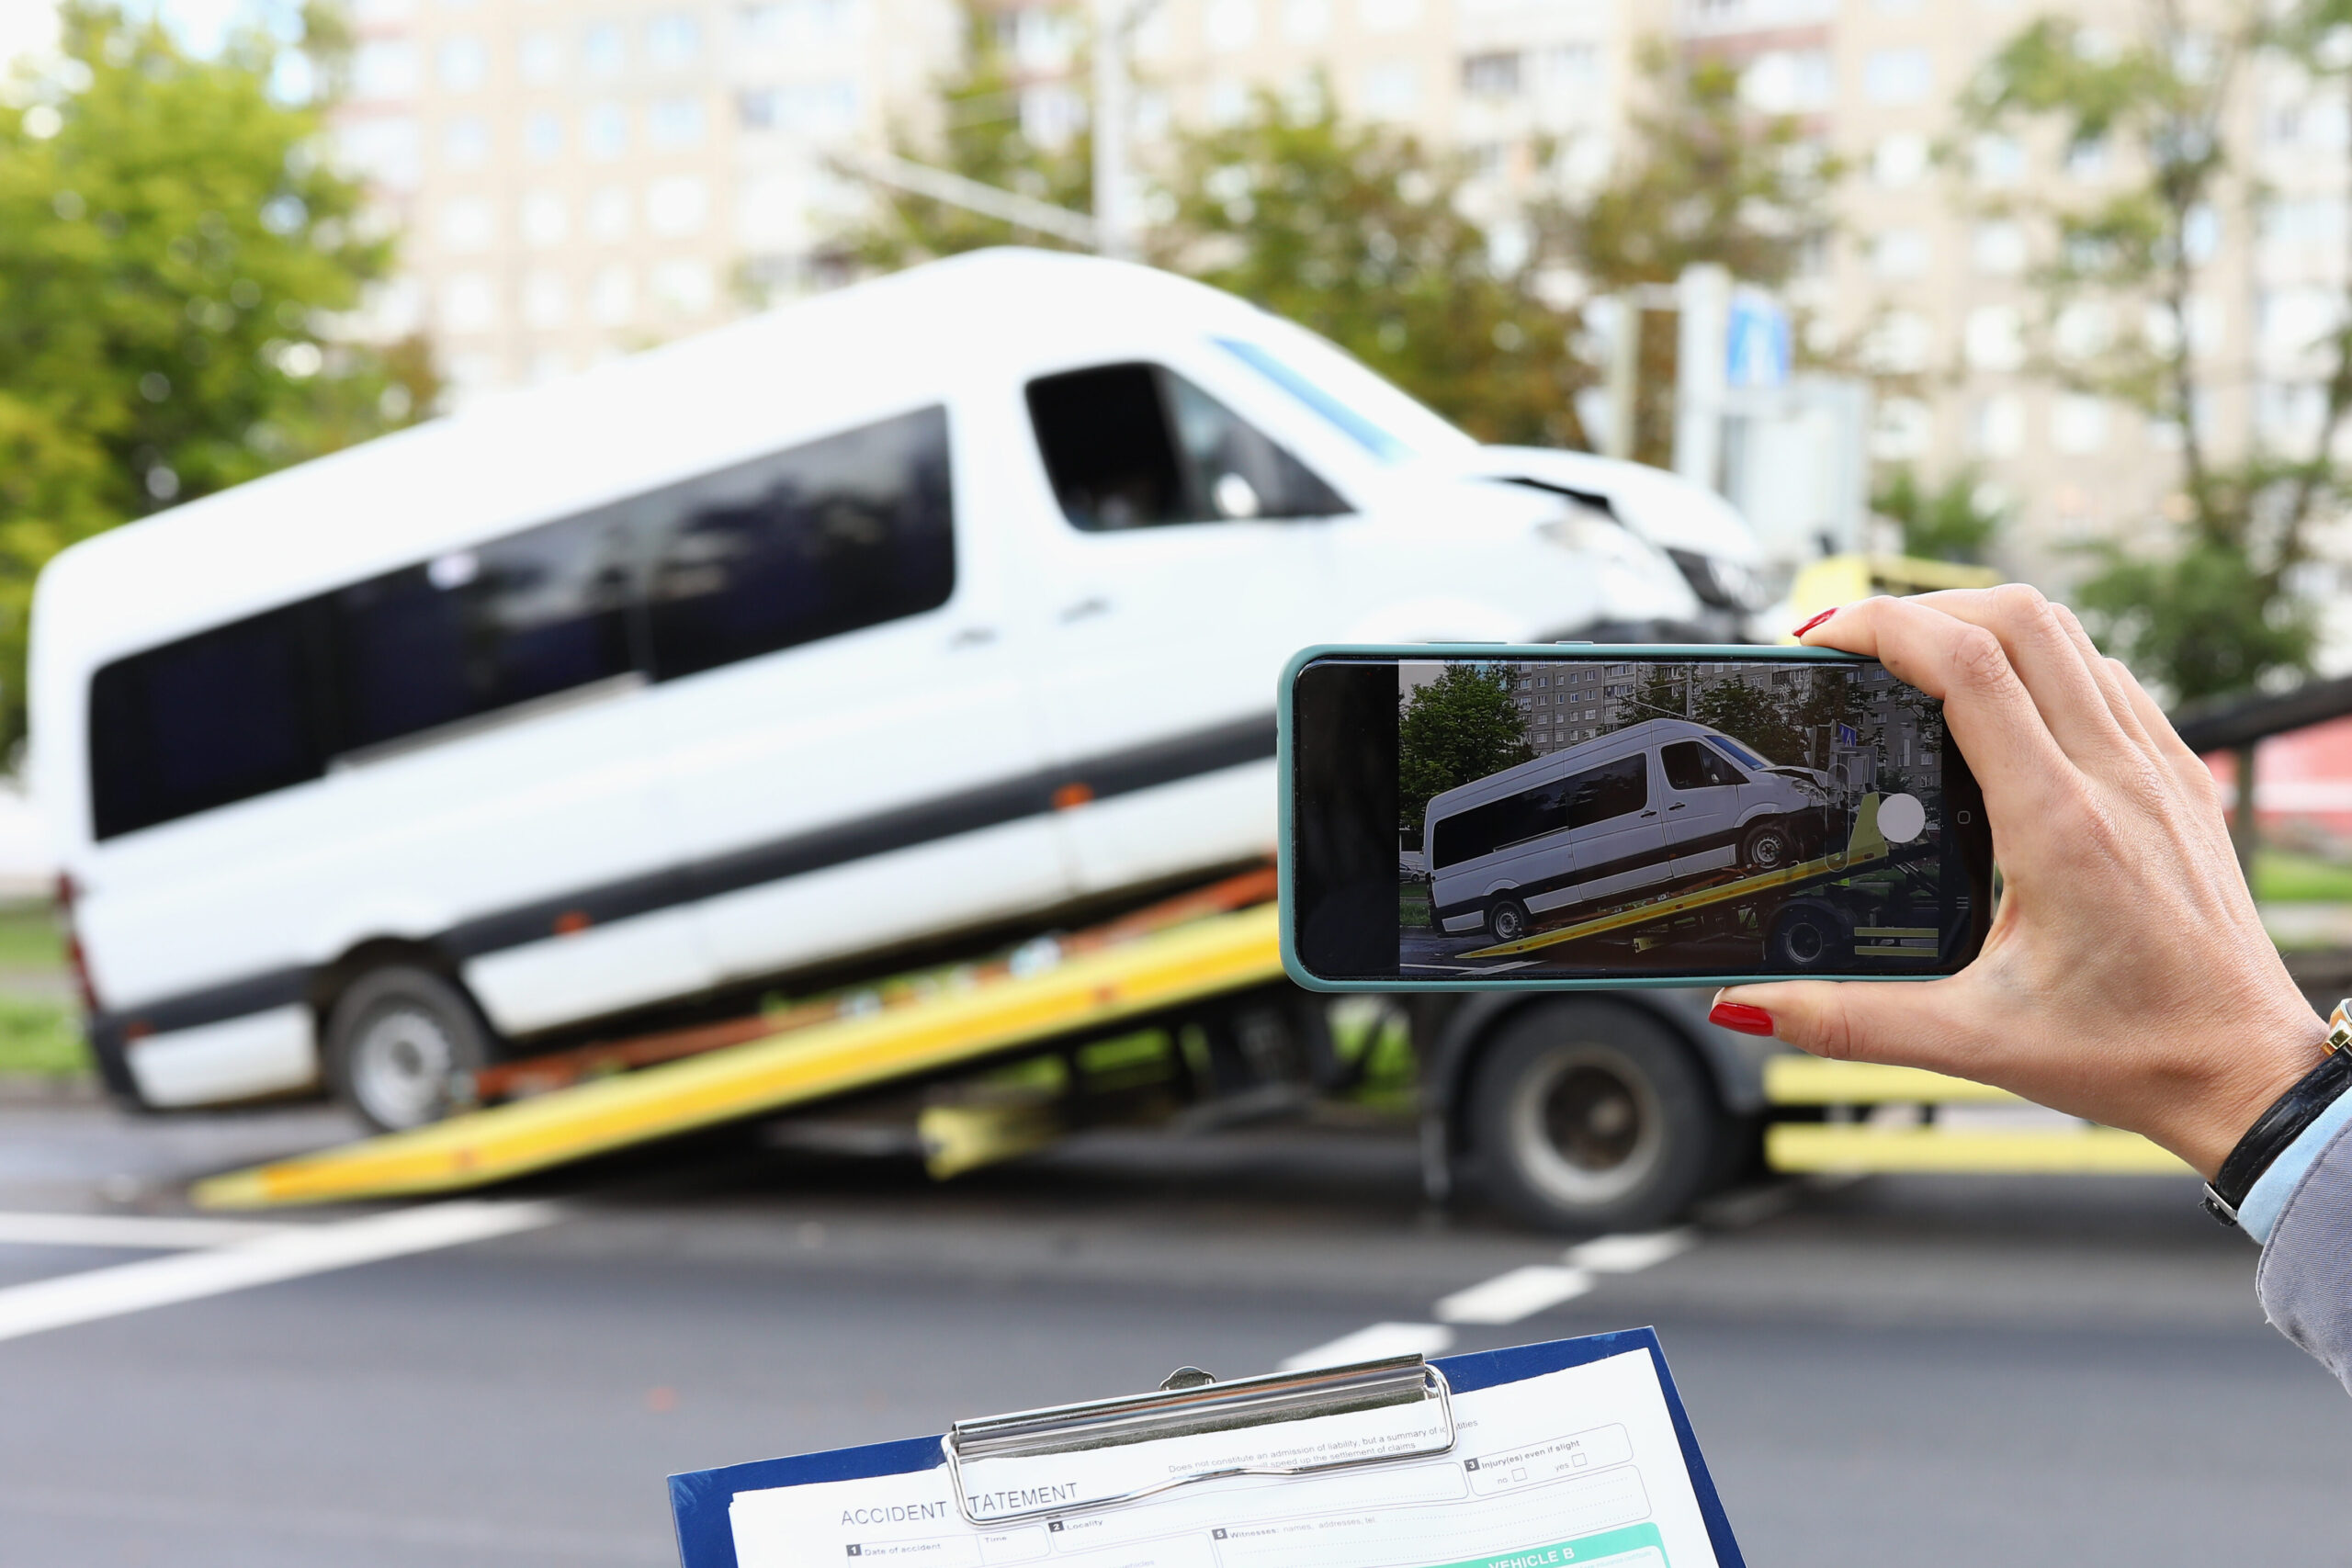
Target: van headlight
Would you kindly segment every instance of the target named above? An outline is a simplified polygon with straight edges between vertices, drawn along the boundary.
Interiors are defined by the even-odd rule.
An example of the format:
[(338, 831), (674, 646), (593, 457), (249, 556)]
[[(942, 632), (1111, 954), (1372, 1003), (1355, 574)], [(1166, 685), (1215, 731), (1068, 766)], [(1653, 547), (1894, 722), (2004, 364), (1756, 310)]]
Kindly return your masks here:
[(1713, 608), (1750, 613), (1761, 608), (1769, 600), (1763, 585), (1744, 563), (1691, 550), (1669, 548), (1668, 553), (1702, 602)]
[(1655, 558), (1614, 519), (1589, 508), (1574, 507), (1538, 525), (1535, 531), (1546, 542), (1585, 554), (1637, 565)]

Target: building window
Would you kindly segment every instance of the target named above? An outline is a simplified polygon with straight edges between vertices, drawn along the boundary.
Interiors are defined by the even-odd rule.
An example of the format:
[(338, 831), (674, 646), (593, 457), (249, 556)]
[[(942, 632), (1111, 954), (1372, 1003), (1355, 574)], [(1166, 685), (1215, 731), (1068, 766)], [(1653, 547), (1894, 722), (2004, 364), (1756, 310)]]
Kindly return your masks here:
[(1882, 278), (1901, 279), (1916, 277), (1925, 274), (1928, 266), (1930, 249), (1926, 234), (1918, 229), (1895, 228), (1881, 231), (1871, 246), (1871, 265), (1875, 274)]
[(590, 295), (590, 310), (599, 324), (610, 326), (626, 325), (632, 320), (635, 307), (634, 277), (628, 268), (619, 265), (610, 265), (600, 270), (594, 280)]
[(648, 118), (648, 141), (653, 147), (667, 150), (684, 150), (700, 146), (705, 137), (706, 118), (703, 102), (697, 98), (678, 97), (660, 100), (651, 105)]
[(2107, 402), (2097, 397), (2075, 392), (2059, 395), (2053, 408), (2051, 427), (2052, 446), (2059, 452), (2070, 455), (2091, 455), (2104, 449), (2108, 435), (2109, 417)]
[(1521, 90), (1521, 55), (1516, 51), (1498, 51), (1467, 56), (1463, 63), (1463, 85), (1465, 92), (1474, 96), (1496, 97), (1515, 97)]
[(519, 217), (522, 237), (531, 246), (544, 248), (560, 244), (568, 236), (568, 212), (563, 197), (553, 192), (540, 191), (528, 194), (521, 204)]
[(1330, 22), (1330, 0), (1283, 0), (1283, 14), (1284, 34), (1294, 42), (1319, 42), (1329, 34)]
[(521, 42), (518, 52), (519, 73), (524, 82), (530, 85), (546, 85), (555, 82), (561, 74), (561, 44), (554, 35), (541, 33), (526, 36)]
[(682, 260), (664, 263), (653, 270), (650, 286), (657, 300), (673, 314), (698, 317), (709, 311), (716, 300), (715, 280), (710, 266), (698, 261)]
[(408, 42), (381, 40), (360, 44), (353, 55), (353, 91), (356, 98), (405, 98), (413, 96), (419, 83), (415, 51)]
[(673, 68), (691, 63), (698, 54), (701, 41), (700, 23), (692, 13), (673, 12), (654, 17), (647, 26), (647, 53), (651, 62), (658, 67)]
[(1418, 99), (1419, 70), (1411, 62), (1393, 61), (1374, 64), (1367, 70), (1364, 80), (1364, 105), (1367, 112), (1377, 118), (1408, 118), (1415, 110)]
[(1420, 0), (1359, 0), (1359, 17), (1365, 29), (1374, 33), (1402, 31), (1418, 24), (1421, 17)]
[(1875, 104), (1893, 106), (1915, 104), (1928, 97), (1932, 85), (1932, 62), (1925, 49), (1907, 48), (1874, 51), (1864, 62), (1863, 82), (1865, 96)]
[(482, 197), (464, 197), (448, 202), (443, 209), (440, 226), (440, 239), (444, 249), (455, 253), (474, 253), (489, 248), (495, 236), (495, 216), (490, 202)]
[(2024, 272), (2028, 260), (2026, 235), (2020, 224), (2008, 220), (1995, 220), (1977, 224), (1972, 238), (1972, 257), (1977, 271), (1993, 276), (2014, 276)]
[(675, 237), (700, 232), (707, 220), (708, 202), (706, 182), (696, 176), (678, 176), (656, 181), (647, 194), (647, 227), (656, 234)]
[(469, 168), (478, 166), (486, 161), (489, 152), (490, 136), (486, 123), (479, 118), (468, 117), (451, 121), (445, 127), (443, 140), (443, 159), (452, 168)]
[(583, 37), (582, 57), (583, 67), (591, 76), (607, 78), (616, 75), (623, 70), (626, 62), (626, 41), (621, 28), (617, 25), (605, 24), (589, 28)]
[(626, 112), (618, 104), (605, 103), (590, 107), (584, 118), (582, 133), (583, 146), (591, 157), (605, 161), (618, 159), (627, 150), (628, 132)]
[(603, 243), (616, 243), (628, 237), (631, 225), (629, 195), (626, 189), (616, 186), (605, 186), (597, 190), (590, 198), (587, 208), (587, 228), (593, 238)]
[(1835, 102), (1835, 68), (1828, 51), (1822, 50), (1770, 50), (1756, 56), (1741, 74), (1740, 97), (1758, 111), (1774, 114), (1802, 113), (1827, 108)]
[(498, 313), (494, 289), (490, 278), (479, 274), (467, 273), (451, 277), (442, 289), (441, 312), (443, 328), (453, 333), (486, 332), (496, 324)]
[(445, 39), (438, 51), (438, 75), (441, 85), (450, 92), (469, 92), (480, 87), (487, 76), (488, 58), (486, 48), (480, 39), (469, 36), (461, 35)]
[(1972, 368), (1991, 372), (2014, 371), (2022, 366), (2026, 355), (2019, 310), (2011, 306), (1993, 305), (1973, 308), (1966, 318), (1963, 341), (1965, 356)]
[(1255, 39), (1258, 29), (1258, 11), (1256, 0), (1210, 0), (1204, 20), (1204, 29), (1210, 48), (1219, 51), (1232, 51), (1247, 48)]

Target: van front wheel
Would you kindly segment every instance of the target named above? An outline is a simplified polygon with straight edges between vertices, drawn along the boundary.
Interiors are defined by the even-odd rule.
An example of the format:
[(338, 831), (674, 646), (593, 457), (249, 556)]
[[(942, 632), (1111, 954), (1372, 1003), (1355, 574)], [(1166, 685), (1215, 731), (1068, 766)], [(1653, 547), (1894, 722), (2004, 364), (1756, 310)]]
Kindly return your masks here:
[(1489, 905), (1487, 915), (1487, 930), (1497, 942), (1510, 942), (1518, 941), (1528, 935), (1529, 919), (1525, 907), (1514, 899), (1502, 898)]
[(336, 1098), (377, 1130), (396, 1131), (422, 1125), (447, 1116), (455, 1102), (455, 1080), (489, 1064), (490, 1032), (468, 998), (452, 983), (420, 966), (390, 965), (368, 972), (344, 992), (332, 1011), (327, 1031), (327, 1070)]
[(1743, 865), (1758, 874), (1781, 870), (1794, 861), (1794, 843), (1787, 824), (1775, 818), (1755, 824), (1742, 839), (1740, 856)]

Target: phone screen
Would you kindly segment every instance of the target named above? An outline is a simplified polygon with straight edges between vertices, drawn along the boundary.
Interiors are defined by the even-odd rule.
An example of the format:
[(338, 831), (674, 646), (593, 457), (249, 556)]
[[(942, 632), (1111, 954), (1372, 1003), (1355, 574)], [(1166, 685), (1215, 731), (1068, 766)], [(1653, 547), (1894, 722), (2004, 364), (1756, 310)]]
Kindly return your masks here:
[(1990, 917), (1990, 846), (1976, 784), (1948, 737), (1939, 704), (1871, 661), (1749, 654), (1701, 660), (1611, 649), (1592, 653), (1316, 658), (1297, 672), (1289, 732), (1293, 953), (1316, 979), (1432, 985), (1799, 976), (1893, 977), (1951, 974), (1975, 955)]

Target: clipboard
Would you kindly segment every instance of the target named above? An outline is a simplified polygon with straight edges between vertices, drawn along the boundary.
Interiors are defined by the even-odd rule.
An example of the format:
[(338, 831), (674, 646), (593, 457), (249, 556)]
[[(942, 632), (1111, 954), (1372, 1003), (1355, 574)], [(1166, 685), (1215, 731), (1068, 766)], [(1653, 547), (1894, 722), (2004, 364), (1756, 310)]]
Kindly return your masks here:
[[(1155, 1392), (959, 1421), (943, 1435), (761, 1461), (671, 1476), (668, 1483), (682, 1568), (739, 1568), (730, 1510), (738, 1495), (833, 1482), (876, 1479), (945, 1469), (966, 1522), (995, 1528), (1052, 1515), (1067, 1517), (1123, 1506), (1193, 1484), (1240, 1475), (1296, 1477), (1428, 1458), (1452, 1450), (1457, 1437), (1452, 1404), (1456, 1397), (1635, 1352), (1645, 1354), (1655, 1373), (1710, 1544), (1721, 1568), (1746, 1566), (1654, 1329), (1645, 1327), (1430, 1360), (1415, 1356), (1219, 1382), (1195, 1368), (1180, 1369)], [(1430, 1441), (1372, 1459), (1290, 1466), (1237, 1467), (1186, 1474), (1115, 1495), (1011, 1510), (976, 1511), (964, 1483), (963, 1467), (986, 1458), (1037, 1455), (1415, 1403), (1429, 1405)]]

